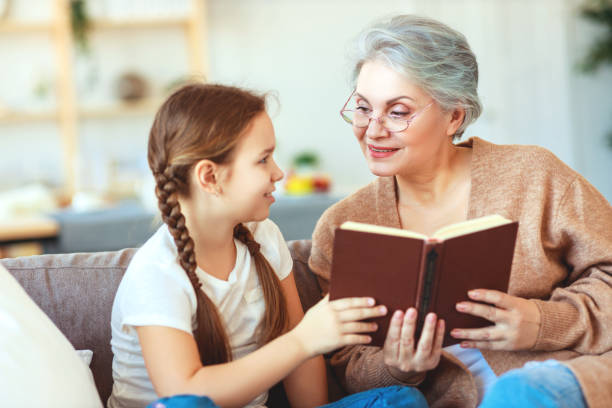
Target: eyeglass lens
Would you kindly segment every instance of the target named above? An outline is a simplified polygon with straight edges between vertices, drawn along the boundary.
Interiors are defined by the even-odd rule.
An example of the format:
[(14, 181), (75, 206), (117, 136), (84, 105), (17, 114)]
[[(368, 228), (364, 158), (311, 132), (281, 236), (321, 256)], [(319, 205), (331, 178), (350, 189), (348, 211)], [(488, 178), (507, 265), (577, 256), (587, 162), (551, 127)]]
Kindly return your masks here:
[(377, 118), (373, 118), (374, 113), (370, 106), (362, 102), (357, 102), (357, 98), (354, 94), (350, 99), (342, 112), (342, 116), (345, 121), (357, 127), (367, 127), (370, 123), (371, 120), (377, 120), (379, 124), (388, 130), (394, 132), (405, 130), (408, 126), (411, 120), (410, 118), (397, 118), (392, 116), (387, 112), (384, 113)]

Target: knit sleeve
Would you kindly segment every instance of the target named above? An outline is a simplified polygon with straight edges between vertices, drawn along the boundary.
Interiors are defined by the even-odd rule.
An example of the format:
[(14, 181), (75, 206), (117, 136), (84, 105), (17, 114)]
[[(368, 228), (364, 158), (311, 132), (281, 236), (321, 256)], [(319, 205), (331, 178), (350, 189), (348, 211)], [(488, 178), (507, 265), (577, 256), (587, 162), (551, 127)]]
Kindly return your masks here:
[(350, 393), (355, 393), (368, 390), (374, 388), (385, 387), (395, 385), (415, 386), (421, 383), (425, 377), (419, 377), (417, 381), (413, 382), (405, 382), (393, 376), (384, 362), (383, 352), (382, 348), (370, 346), (348, 346), (334, 353), (330, 361), (331, 366), (345, 388)]
[(612, 269), (612, 208), (605, 198), (581, 176), (577, 176), (566, 190), (554, 216), (553, 229), (550, 245), (554, 247), (559, 258), (569, 271), (565, 286), (556, 288), (548, 300), (534, 300), (541, 311), (541, 326), (534, 350), (549, 350), (572, 349), (582, 353), (597, 354), (612, 350)]

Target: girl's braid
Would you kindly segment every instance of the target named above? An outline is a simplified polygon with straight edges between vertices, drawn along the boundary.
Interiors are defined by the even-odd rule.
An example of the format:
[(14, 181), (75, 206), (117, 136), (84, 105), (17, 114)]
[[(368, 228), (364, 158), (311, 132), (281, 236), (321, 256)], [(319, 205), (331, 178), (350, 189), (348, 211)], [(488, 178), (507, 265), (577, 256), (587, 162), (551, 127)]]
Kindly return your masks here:
[(260, 344), (264, 344), (272, 340), (285, 332), (288, 328), (288, 317), (286, 301), (280, 285), (280, 281), (274, 270), (260, 250), (260, 244), (256, 242), (251, 232), (247, 227), (240, 223), (234, 229), (234, 237), (247, 246), (250, 254), (254, 259), (258, 276), (266, 301), (266, 307), (264, 317), (258, 331), (266, 333), (265, 338), (258, 339)]
[[(195, 291), (197, 302), (197, 314), (199, 324), (194, 334), (200, 353), (200, 357), (203, 364), (216, 364), (226, 362), (231, 360), (229, 344), (223, 324), (214, 304), (201, 288), (202, 284), (196, 273), (197, 264), (195, 259), (194, 244), (185, 223), (185, 218), (181, 211), (178, 199), (178, 191), (185, 186), (174, 174), (172, 167), (167, 167), (161, 172), (153, 172), (156, 184), (155, 192), (158, 199), (158, 205), (161, 212), (163, 221), (167, 224), (169, 231), (173, 237), (177, 247), (179, 263), (185, 271)], [(216, 328), (208, 333), (204, 333), (200, 330), (202, 319), (211, 321), (209, 327)], [(218, 349), (218, 344), (225, 344), (224, 348)]]

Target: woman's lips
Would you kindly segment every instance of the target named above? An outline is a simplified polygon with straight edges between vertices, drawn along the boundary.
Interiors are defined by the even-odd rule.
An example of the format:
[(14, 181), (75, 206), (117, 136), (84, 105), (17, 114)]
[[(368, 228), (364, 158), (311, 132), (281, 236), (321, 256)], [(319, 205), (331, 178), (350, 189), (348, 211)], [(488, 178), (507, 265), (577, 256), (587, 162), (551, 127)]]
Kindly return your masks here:
[(397, 151), (401, 149), (397, 148), (393, 148), (368, 144), (367, 146), (370, 155), (375, 158), (386, 158), (391, 156)]

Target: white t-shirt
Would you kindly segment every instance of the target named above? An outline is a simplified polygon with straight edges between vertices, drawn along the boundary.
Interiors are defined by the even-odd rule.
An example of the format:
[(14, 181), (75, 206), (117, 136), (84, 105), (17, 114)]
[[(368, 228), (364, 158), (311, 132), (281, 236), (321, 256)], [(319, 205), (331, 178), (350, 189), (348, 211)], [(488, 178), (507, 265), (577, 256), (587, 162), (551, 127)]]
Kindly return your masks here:
[(491, 368), (479, 349), (467, 348), (461, 348), (459, 344), (445, 347), (444, 350), (452, 354), (465, 364), (474, 377), (478, 391), (479, 397), (479, 401), (481, 401), (485, 393), (497, 378), (494, 372)]
[(11, 274), (0, 263), (0, 402), (2, 406), (11, 407), (87, 408), (91, 407), (100, 408), (102, 405), (90, 371), (70, 343), (49, 318), (34, 302)]
[[(139, 341), (135, 327), (151, 325), (170, 327), (192, 333), (197, 324), (195, 315), (197, 303), (194, 291), (186, 273), (177, 262), (177, 248), (165, 224), (138, 250), (131, 262), (120, 284), (114, 301), (111, 322), (112, 335), (111, 344), (114, 355), (113, 366), (114, 385), (108, 404), (109, 408), (137, 407), (141, 408), (158, 398), (146, 370)], [(235, 266), (226, 281), (218, 279), (198, 268), (196, 272), (202, 284), (202, 289), (216, 305), (227, 331), (233, 358), (237, 359), (257, 349), (255, 331), (263, 316), (265, 309), (265, 302), (253, 259), (244, 244), (234, 239), (237, 251)], [(281, 281), (292, 271), (292, 260), (284, 239), (278, 227), (269, 219), (245, 224), (261, 247), (261, 251), (275, 271)], [(266, 391), (250, 403), (249, 407), (263, 406), (268, 396)]]

